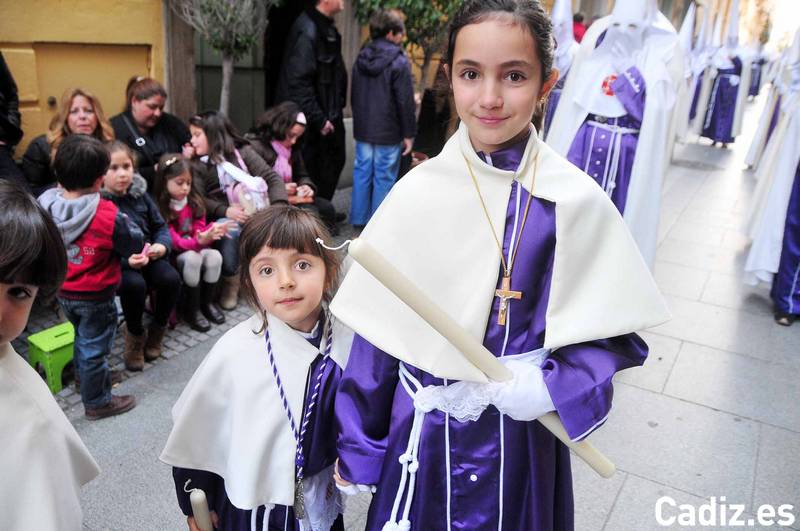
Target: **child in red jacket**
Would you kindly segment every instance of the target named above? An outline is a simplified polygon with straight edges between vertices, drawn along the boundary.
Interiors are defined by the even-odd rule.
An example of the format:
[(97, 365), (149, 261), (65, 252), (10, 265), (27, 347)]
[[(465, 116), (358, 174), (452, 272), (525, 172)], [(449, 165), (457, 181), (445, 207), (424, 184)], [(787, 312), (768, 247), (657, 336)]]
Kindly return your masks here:
[(111, 350), (117, 325), (117, 310), (113, 299), (121, 278), (120, 259), (126, 260), (131, 268), (141, 268), (149, 262), (147, 255), (141, 253), (143, 242), (141, 232), (133, 226), (112, 202), (101, 198), (99, 193), (109, 162), (109, 155), (104, 145), (97, 139), (84, 135), (70, 135), (60, 146), (53, 163), (54, 171), (60, 187), (45, 191), (38, 200), (53, 218), (60, 231), (66, 247), (68, 264), (66, 278), (58, 294), (58, 302), (75, 329), (74, 361), (80, 380), (80, 389), (87, 419), (94, 420), (126, 412), (135, 406), (135, 398), (129, 395), (114, 396), (111, 392), (111, 373), (106, 358)]
[(228, 227), (227, 223), (207, 223), (203, 198), (193, 184), (190, 162), (179, 154), (167, 154), (161, 157), (156, 169), (154, 195), (162, 215), (169, 225), (176, 265), (183, 278), (185, 287), (183, 318), (192, 329), (205, 332), (210, 329), (209, 321), (220, 325), (226, 319), (213, 301), (222, 266), (222, 256), (218, 250), (210, 248), (212, 244), (226, 235)]

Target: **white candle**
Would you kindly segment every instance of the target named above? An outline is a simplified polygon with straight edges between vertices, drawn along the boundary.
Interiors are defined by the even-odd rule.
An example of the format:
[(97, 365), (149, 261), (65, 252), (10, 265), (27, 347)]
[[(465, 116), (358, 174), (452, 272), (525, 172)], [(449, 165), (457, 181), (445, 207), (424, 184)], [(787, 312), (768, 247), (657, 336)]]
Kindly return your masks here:
[[(506, 381), (512, 378), (511, 372), (490, 352), (476, 339), (468, 333), (404, 275), (385, 259), (367, 242), (361, 239), (355, 239), (349, 244), (348, 251), (349, 255), (453, 345), (473, 364), (491, 379), (497, 381)], [(557, 413), (551, 412), (538, 419), (547, 429), (573, 451), (600, 475), (607, 478), (614, 474), (615, 466), (610, 460), (586, 441), (576, 442), (571, 441)]]
[(190, 495), (190, 501), (195, 522), (201, 531), (213, 531), (213, 528), (206, 496), (203, 490), (199, 489), (192, 489)]

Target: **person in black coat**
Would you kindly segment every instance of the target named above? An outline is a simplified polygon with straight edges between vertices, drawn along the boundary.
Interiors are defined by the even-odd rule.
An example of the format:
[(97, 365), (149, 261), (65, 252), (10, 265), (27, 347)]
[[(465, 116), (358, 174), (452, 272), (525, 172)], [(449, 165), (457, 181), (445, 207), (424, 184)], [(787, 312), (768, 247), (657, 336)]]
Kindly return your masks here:
[(12, 75), (5, 62), (2, 53), (0, 53), (0, 178), (15, 182), (27, 188), (24, 176), (13, 159), (13, 148), (21, 140), (23, 133), (21, 126), (21, 116), (19, 110), (19, 103), (17, 87)]
[(166, 153), (183, 153), (187, 158), (191, 157), (191, 150), (188, 146), (190, 138), (189, 129), (183, 121), (163, 110), (167, 97), (166, 91), (160, 83), (152, 78), (134, 77), (129, 81), (126, 93), (126, 110), (110, 119), (117, 140), (123, 141), (137, 153), (139, 161), (139, 172), (148, 184), (148, 189), (152, 189), (155, 172), (155, 166), (161, 156)]
[(347, 75), (341, 51), (341, 36), (335, 27), (332, 17), (344, 9), (343, 0), (318, 0), (316, 7), (301, 14), (293, 24), (287, 42), (276, 92), (276, 102), (291, 100), (298, 104), (308, 120), (308, 129), (303, 149), (303, 157), (310, 174), (317, 184), (317, 195), (329, 200), (333, 197), (346, 158), (343, 110), (346, 105)]
[(68, 88), (62, 95), (57, 114), (51, 122), (48, 132), (34, 138), (27, 147), (22, 159), (22, 170), (32, 192), (37, 197), (47, 190), (57, 185), (56, 177), (53, 171), (52, 162), (61, 143), (70, 135), (81, 134), (92, 136), (106, 144), (114, 140), (114, 132), (104, 113), (100, 100), (90, 92), (82, 88)]
[(353, 186), (350, 219), (350, 223), (357, 227), (365, 226), (398, 178), (401, 156), (410, 154), (416, 132), (416, 114), (410, 63), (401, 45), (405, 35), (405, 27), (402, 19), (396, 11), (379, 10), (371, 17), (369, 26), (372, 40), (362, 48), (354, 64), (351, 98), (356, 155), (353, 173)]
[[(143, 241), (149, 244), (148, 256), (149, 262), (136, 270), (123, 263), (121, 284), (118, 290), (126, 324), (126, 333), (124, 359), (126, 369), (133, 371), (143, 371), (145, 361), (153, 361), (161, 355), (162, 343), (169, 317), (177, 304), (181, 283), (180, 275), (167, 259), (173, 245), (169, 228), (153, 199), (146, 193), (147, 187), (144, 178), (135, 173), (135, 154), (128, 145), (116, 140), (110, 147), (110, 166), (104, 178), (102, 196), (116, 205), (120, 213), (127, 216), (130, 226), (134, 227), (141, 233)], [(152, 292), (153, 319), (145, 335), (142, 319), (148, 292)]]

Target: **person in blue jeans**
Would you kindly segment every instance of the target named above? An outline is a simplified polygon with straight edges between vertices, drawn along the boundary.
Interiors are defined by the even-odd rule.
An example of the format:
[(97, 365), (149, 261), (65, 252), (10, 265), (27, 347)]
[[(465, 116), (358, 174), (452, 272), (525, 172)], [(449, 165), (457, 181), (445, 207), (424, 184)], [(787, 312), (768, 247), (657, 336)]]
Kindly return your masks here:
[(99, 191), (110, 162), (108, 151), (98, 139), (84, 135), (70, 135), (61, 143), (54, 160), (53, 166), (60, 187), (47, 190), (37, 200), (50, 215), (61, 233), (66, 248), (67, 266), (66, 278), (58, 293), (58, 301), (64, 313), (75, 329), (74, 348), (74, 361), (80, 380), (80, 389), (86, 417), (93, 420), (123, 413), (135, 407), (135, 398), (130, 395), (111, 395), (111, 373), (106, 359), (111, 350), (117, 325), (117, 313), (114, 298), (121, 279), (121, 258), (134, 270), (149, 264), (149, 256), (141, 252), (143, 245), (143, 236), (113, 202), (101, 198)]
[(350, 223), (357, 228), (364, 227), (397, 180), (401, 155), (410, 154), (416, 132), (416, 114), (410, 63), (401, 45), (405, 35), (405, 28), (402, 15), (394, 10), (387, 11), (381, 10), (372, 16), (369, 22), (371, 41), (362, 48), (354, 64), (351, 96), (354, 136), (356, 143)]

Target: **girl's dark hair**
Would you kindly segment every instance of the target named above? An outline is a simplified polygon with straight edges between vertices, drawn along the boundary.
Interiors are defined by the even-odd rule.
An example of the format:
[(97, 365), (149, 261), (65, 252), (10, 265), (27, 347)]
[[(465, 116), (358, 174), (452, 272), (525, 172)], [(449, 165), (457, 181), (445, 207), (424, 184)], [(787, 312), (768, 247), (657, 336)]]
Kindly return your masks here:
[(3, 206), (0, 210), (0, 246), (3, 250), (0, 254), (0, 282), (7, 284), (22, 283), (38, 286), (41, 299), (47, 301), (56, 293), (65, 278), (67, 266), (65, 247), (60, 232), (49, 215), (26, 190), (14, 183), (0, 179), (0, 202)]
[(188, 124), (201, 128), (205, 133), (208, 143), (208, 155), (210, 160), (216, 163), (226, 160), (236, 163), (235, 150), (250, 143), (236, 130), (235, 127), (225, 115), (217, 111), (210, 110), (195, 115), (188, 119)]
[[(552, 23), (539, 0), (466, 0), (452, 18), (450, 22), (447, 48), (445, 61), (452, 73), (453, 57), (457, 36), (461, 29), (467, 25), (480, 23), (492, 19), (508, 16), (518, 25), (528, 30), (533, 39), (540, 64), (543, 84), (551, 74), (554, 54), (554, 42), (552, 32)], [(540, 129), (544, 111), (544, 102), (538, 106), (533, 119), (534, 124)]]
[(134, 171), (138, 168), (138, 161), (136, 153), (129, 145), (119, 140), (114, 140), (108, 147), (108, 151), (109, 157), (114, 153), (118, 151), (122, 151), (126, 153), (126, 154), (132, 162)]
[(139, 101), (148, 99), (154, 96), (159, 95), (166, 99), (168, 94), (162, 84), (154, 79), (148, 77), (134, 76), (129, 79), (126, 89), (126, 97), (125, 110), (130, 112), (132, 99)]
[(257, 120), (253, 131), (263, 142), (269, 142), (273, 140), (280, 141), (284, 140), (291, 127), (298, 123), (297, 118), (301, 110), (297, 104), (291, 101), (285, 101), (272, 107), (264, 112)]
[(274, 205), (256, 213), (244, 223), (239, 239), (240, 275), (243, 298), (256, 310), (263, 311), (259, 304), (257, 294), (250, 278), (249, 263), (265, 246), (276, 249), (292, 249), (319, 257), (323, 260), (326, 272), (323, 299), (329, 303), (337, 286), (341, 262), (337, 252), (322, 248), (315, 239), (319, 238), (328, 243), (331, 237), (323, 222), (314, 214), (306, 210), (290, 205)]
[[(167, 188), (168, 181), (177, 177), (187, 171), (192, 177), (195, 172), (192, 162), (180, 154), (170, 153), (164, 155), (159, 159), (156, 169), (153, 192), (158, 207), (162, 215), (167, 222), (174, 220), (177, 214), (170, 209), (170, 201), (171, 197)], [(206, 211), (203, 197), (198, 188), (193, 176), (188, 201), (195, 219), (204, 216)]]

